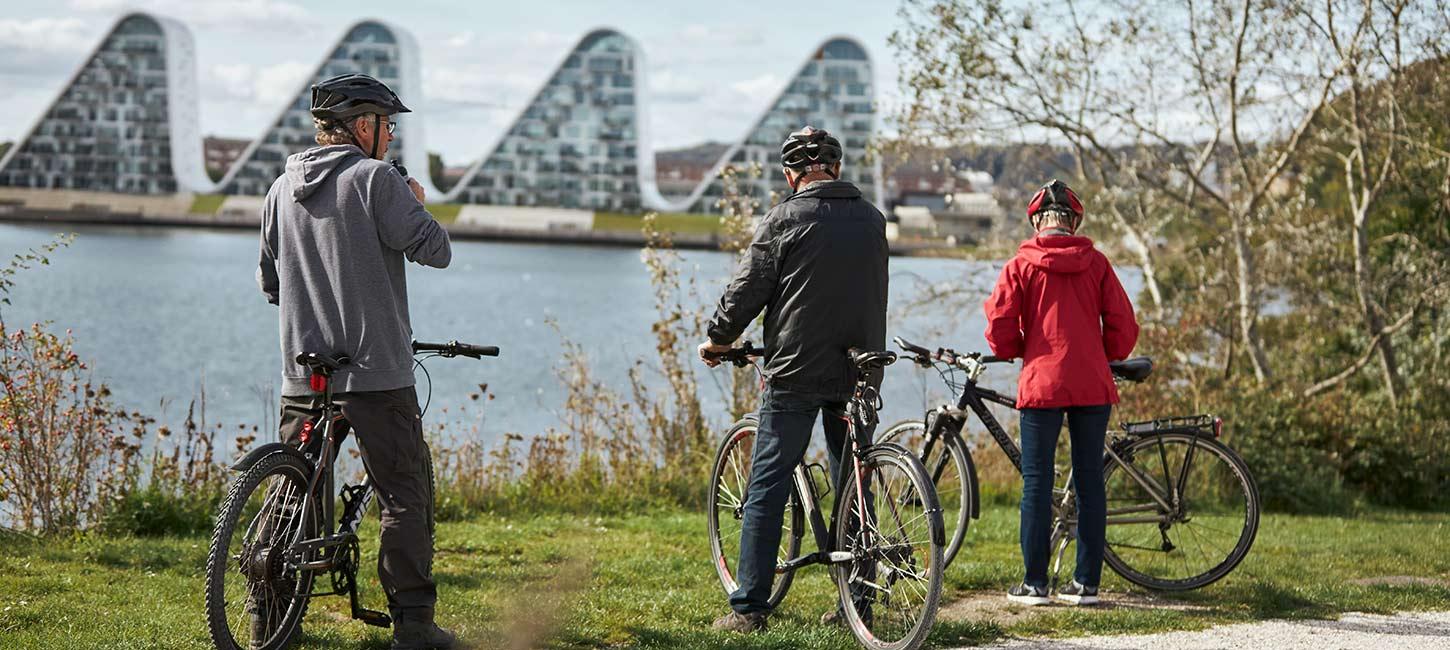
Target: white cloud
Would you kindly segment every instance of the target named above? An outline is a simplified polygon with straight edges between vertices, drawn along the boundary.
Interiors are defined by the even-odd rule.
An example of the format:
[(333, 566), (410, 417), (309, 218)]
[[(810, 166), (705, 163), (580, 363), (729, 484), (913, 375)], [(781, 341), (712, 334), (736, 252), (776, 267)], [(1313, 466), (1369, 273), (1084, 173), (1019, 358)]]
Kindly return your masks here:
[(296, 62), (285, 62), (258, 69), (253, 85), (257, 102), (265, 106), (275, 106), (279, 108), (295, 99), (301, 86), (315, 71), (315, 66)]
[(654, 103), (694, 103), (700, 100), (708, 88), (704, 80), (697, 76), (682, 74), (675, 70), (669, 69), (657, 70), (651, 71), (648, 80), (648, 86), (650, 98)]
[(301, 86), (315, 70), (312, 66), (294, 62), (285, 62), (261, 67), (245, 63), (233, 64), (218, 64), (209, 66), (202, 76), (202, 96), (208, 104), (222, 107), (224, 114), (231, 116), (239, 110), (267, 115), (267, 119), (295, 98)]
[(769, 73), (755, 77), (739, 81), (729, 84), (729, 88), (749, 100), (758, 101), (763, 109), (784, 86), (784, 78), (774, 73)]
[(307, 9), (296, 3), (276, 0), (69, 0), (71, 10), (96, 13), (118, 14), (125, 11), (140, 10), (179, 20), (192, 29), (223, 29), (237, 31), (255, 31), (268, 34), (312, 31), (320, 26), (320, 21)]
[(73, 69), (101, 38), (100, 27), (75, 18), (51, 19), (47, 17), (27, 20), (0, 19), (0, 70), (11, 74), (50, 77), (58, 72)]
[(96, 31), (84, 21), (74, 18), (53, 19), (49, 18), (38, 18), (29, 20), (0, 19), (0, 43), (7, 49), (40, 51), (48, 53), (61, 53), (83, 51), (92, 46), (97, 38)]
[(458, 48), (465, 47), (472, 43), (475, 36), (474, 32), (470, 30), (448, 37), (443, 40), (444, 45), (453, 48)]

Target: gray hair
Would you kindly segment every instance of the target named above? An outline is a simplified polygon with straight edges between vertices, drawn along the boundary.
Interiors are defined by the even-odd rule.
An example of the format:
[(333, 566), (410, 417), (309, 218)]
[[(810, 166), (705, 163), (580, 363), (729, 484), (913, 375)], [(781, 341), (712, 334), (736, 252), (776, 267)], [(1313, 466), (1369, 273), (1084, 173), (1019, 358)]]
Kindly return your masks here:
[(326, 146), (333, 145), (355, 144), (354, 136), (347, 128), (349, 121), (354, 123), (360, 118), (368, 117), (372, 114), (361, 114), (345, 120), (330, 118), (312, 118), (316, 129), (315, 140), (317, 144)]
[(1040, 211), (1034, 218), (1034, 225), (1036, 229), (1040, 230), (1048, 228), (1060, 228), (1075, 232), (1077, 228), (1080, 224), (1075, 222), (1073, 214), (1065, 210), (1051, 209)]

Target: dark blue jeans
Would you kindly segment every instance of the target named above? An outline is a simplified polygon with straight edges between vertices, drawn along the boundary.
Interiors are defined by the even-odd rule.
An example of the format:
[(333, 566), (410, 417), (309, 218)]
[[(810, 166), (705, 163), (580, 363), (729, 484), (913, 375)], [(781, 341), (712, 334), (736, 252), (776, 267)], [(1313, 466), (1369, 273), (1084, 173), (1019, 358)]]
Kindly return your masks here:
[(1051, 409), (1021, 409), (1022, 472), (1024, 485), (1021, 507), (1020, 539), (1025, 567), (1024, 582), (1030, 586), (1047, 588), (1050, 557), (1055, 451), (1065, 415), (1068, 423), (1074, 484), (1077, 497), (1077, 561), (1074, 577), (1077, 583), (1096, 588), (1100, 581), (1105, 541), (1106, 511), (1103, 460), (1104, 441), (1112, 405)]
[[(730, 595), (731, 607), (739, 613), (769, 611), (768, 599), (772, 589), (785, 512), (791, 489), (793, 470), (805, 456), (818, 413), (824, 408), (839, 411), (844, 409), (844, 403), (829, 397), (768, 387), (762, 393), (749, 482), (743, 514), (740, 555), (737, 573), (738, 589)], [(839, 487), (841, 456), (847, 435), (847, 424), (836, 416), (822, 417), (825, 432), (832, 480)]]

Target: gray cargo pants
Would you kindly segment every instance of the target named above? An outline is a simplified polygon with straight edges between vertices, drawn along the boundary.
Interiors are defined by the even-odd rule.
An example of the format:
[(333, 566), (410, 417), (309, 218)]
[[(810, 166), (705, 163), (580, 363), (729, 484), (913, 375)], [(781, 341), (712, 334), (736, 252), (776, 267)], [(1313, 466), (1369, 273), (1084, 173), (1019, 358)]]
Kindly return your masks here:
[[(381, 527), (378, 569), (381, 583), (387, 595), (389, 608), (396, 615), (402, 610), (433, 607), (436, 601), (436, 587), (432, 576), (433, 538), (433, 503), (430, 451), (423, 437), (421, 417), (414, 387), (393, 390), (334, 394), (333, 398), (347, 424), (339, 430), (339, 441), (344, 440), (349, 429), (356, 432), (364, 464), (372, 480), (381, 510)], [(283, 442), (299, 446), (303, 424), (319, 417), (322, 397), (318, 396), (281, 397), (280, 433)]]

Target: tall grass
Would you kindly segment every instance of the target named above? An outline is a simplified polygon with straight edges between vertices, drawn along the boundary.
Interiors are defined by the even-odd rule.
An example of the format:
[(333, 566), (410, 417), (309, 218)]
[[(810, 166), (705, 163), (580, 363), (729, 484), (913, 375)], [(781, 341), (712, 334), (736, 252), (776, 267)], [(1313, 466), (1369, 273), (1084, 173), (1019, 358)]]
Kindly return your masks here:
[[(650, 327), (656, 344), (650, 353), (635, 360), (621, 377), (602, 375), (582, 347), (566, 339), (556, 375), (565, 389), (561, 425), (532, 438), (510, 433), (495, 448), (469, 441), (434, 449), (440, 517), (455, 518), (479, 511), (530, 511), (621, 512), (661, 506), (701, 507), (707, 492), (704, 483), (718, 442), (714, 435), (727, 421), (753, 409), (759, 388), (751, 371), (733, 368), (718, 386), (724, 394), (725, 412), (709, 415), (703, 405), (694, 347), (702, 339), (708, 314), (697, 305), (714, 303), (703, 299), (707, 290), (681, 271), (682, 262), (667, 232), (660, 228), (653, 214), (643, 217), (642, 228), (648, 242), (640, 258), (650, 278), (656, 316)], [(748, 244), (758, 202), (739, 191), (741, 177), (759, 177), (759, 166), (741, 169), (728, 167), (720, 173), (726, 188), (719, 222), (724, 250), (737, 253)]]

